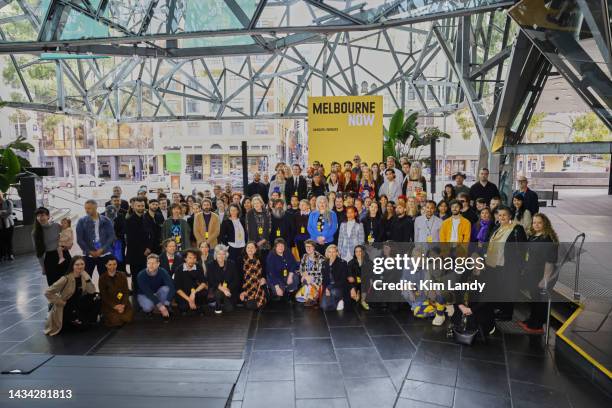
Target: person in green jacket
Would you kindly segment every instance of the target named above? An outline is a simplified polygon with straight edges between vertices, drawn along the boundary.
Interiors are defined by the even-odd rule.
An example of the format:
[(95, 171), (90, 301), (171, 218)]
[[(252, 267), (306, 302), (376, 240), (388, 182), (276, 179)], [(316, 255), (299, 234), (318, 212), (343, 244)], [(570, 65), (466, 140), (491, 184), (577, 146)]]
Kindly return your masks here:
[(171, 209), (172, 216), (165, 220), (162, 229), (162, 240), (171, 239), (177, 243), (177, 251), (181, 252), (190, 247), (190, 241), (191, 231), (188, 222), (182, 218), (181, 206), (178, 204), (173, 204)]

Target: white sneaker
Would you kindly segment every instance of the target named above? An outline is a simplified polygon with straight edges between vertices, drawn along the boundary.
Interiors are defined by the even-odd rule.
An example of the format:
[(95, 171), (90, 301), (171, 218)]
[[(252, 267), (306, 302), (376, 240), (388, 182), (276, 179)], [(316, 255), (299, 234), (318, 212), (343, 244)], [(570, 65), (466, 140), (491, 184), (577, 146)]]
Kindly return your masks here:
[(344, 308), (344, 301), (342, 300), (340, 300), (337, 305), (336, 310), (338, 311), (342, 311)]
[(494, 325), (492, 329), (489, 331), (489, 335), (493, 335), (496, 331), (496, 326)]
[(432, 323), (433, 326), (440, 326), (444, 323), (445, 319), (445, 318), (444, 314), (436, 314), (436, 315), (433, 320)]
[(455, 311), (454, 305), (450, 304), (451, 305), (446, 305), (446, 312), (449, 317), (452, 317), (454, 315)]

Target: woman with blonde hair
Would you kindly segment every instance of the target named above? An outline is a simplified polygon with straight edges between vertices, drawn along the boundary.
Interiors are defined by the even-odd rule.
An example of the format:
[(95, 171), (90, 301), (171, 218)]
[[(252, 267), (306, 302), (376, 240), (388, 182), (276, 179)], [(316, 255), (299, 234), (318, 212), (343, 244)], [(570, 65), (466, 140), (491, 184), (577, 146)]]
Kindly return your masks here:
[(402, 194), (408, 197), (416, 197), (418, 204), (426, 200), (427, 192), (426, 180), (422, 173), (422, 168), (421, 163), (417, 162), (413, 162), (410, 167), (409, 174), (406, 176), (402, 185)]
[(322, 270), (322, 288), (321, 309), (325, 311), (336, 310), (340, 311), (344, 309), (344, 300), (347, 289), (348, 267), (346, 262), (340, 258), (336, 245), (331, 244), (325, 250), (325, 259)]
[(358, 191), (359, 197), (365, 200), (367, 198), (374, 198), (376, 193), (376, 184), (373, 178), (372, 172), (369, 168), (365, 167), (362, 173), (359, 183)]
[(330, 210), (326, 196), (320, 196), (316, 198), (316, 209), (309, 214), (308, 231), (311, 239), (317, 243), (317, 249), (320, 253), (324, 253), (326, 247), (333, 242), (335, 233), (338, 228), (337, 218), (335, 212)]
[(532, 334), (544, 334), (543, 326), (546, 320), (547, 306), (547, 296), (543, 295), (549, 289), (553, 287), (556, 282), (556, 267), (558, 259), (559, 240), (557, 234), (553, 228), (549, 218), (545, 214), (537, 213), (532, 217), (532, 223), (530, 227), (527, 249), (526, 262), (523, 275), (532, 300), (530, 304), (530, 313), (527, 319), (518, 323), (525, 332)]
[(285, 177), (286, 173), (283, 167), (279, 167), (276, 172), (276, 177), (270, 181), (268, 196), (271, 197), (273, 192), (277, 192), (280, 194), (280, 198), (285, 202)]

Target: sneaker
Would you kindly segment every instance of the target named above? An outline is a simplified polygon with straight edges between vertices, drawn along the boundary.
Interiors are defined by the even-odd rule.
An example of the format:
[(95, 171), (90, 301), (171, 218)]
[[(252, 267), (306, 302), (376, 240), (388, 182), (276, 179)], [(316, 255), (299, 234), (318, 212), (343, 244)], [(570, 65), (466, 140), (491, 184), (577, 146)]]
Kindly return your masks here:
[(454, 305), (450, 304), (448, 305), (446, 305), (446, 314), (450, 317), (452, 317), (454, 315), (455, 311)]
[(443, 314), (436, 314), (436, 315), (433, 320), (432, 323), (433, 326), (442, 326), (445, 320), (445, 315)]
[(519, 321), (518, 324), (526, 333), (533, 334), (544, 334), (544, 329), (542, 328), (532, 328), (527, 325), (528, 324), (522, 321)]
[(216, 308), (218, 309), (215, 309), (214, 313), (217, 314), (222, 314), (223, 312), (224, 311), (220, 308)]
[(344, 301), (342, 300), (340, 300), (337, 305), (336, 309), (337, 311), (341, 311), (344, 310)]
[(491, 330), (490, 330), (488, 334), (491, 335), (493, 335), (494, 334), (496, 330), (496, 326), (494, 324)]
[(368, 304), (365, 300), (362, 300), (360, 303), (363, 309), (367, 311), (371, 309), (370, 308)]

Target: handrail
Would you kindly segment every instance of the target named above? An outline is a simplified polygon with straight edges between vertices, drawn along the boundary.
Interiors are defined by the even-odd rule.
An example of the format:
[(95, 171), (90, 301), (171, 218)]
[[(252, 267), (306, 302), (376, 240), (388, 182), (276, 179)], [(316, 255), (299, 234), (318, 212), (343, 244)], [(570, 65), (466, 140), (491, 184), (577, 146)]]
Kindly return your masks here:
[(596, 184), (554, 184), (553, 182), (552, 188), (551, 203), (550, 207), (555, 207), (554, 203), (555, 197), (555, 187), (559, 186), (560, 187), (598, 187), (607, 188), (608, 186), (609, 185), (600, 184), (594, 185)]

